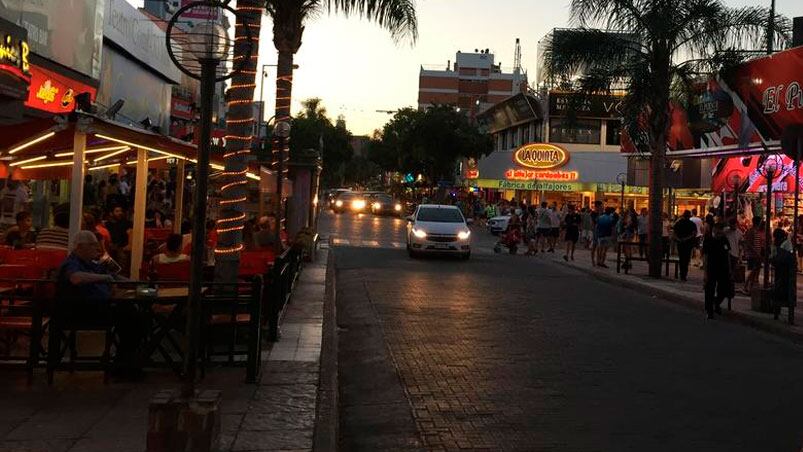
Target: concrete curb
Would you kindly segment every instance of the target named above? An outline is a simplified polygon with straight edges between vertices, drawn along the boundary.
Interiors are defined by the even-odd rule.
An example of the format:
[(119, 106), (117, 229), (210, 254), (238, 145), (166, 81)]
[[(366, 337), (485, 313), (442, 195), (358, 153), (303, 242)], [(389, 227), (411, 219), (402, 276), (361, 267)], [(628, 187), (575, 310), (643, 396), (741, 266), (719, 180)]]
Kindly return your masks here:
[[(635, 290), (655, 296), (665, 301), (699, 311), (703, 316), (703, 302), (693, 297), (667, 289), (654, 286), (627, 278), (622, 278), (612, 274), (594, 269), (583, 267), (572, 263), (555, 260), (553, 262), (572, 269), (584, 272), (601, 281)], [(803, 334), (793, 330), (785, 323), (775, 321), (771, 319), (767, 321), (761, 320), (737, 311), (724, 310), (721, 318), (732, 323), (736, 323), (752, 327), (752, 328), (779, 336), (798, 344), (803, 344)]]
[(336, 451), (338, 447), (339, 414), (338, 395), (338, 354), (336, 312), (336, 295), (335, 260), (334, 251), (331, 246), (328, 251), (324, 302), (323, 311), (323, 326), (318, 393), (318, 399), (314, 432), (313, 437), (313, 451)]

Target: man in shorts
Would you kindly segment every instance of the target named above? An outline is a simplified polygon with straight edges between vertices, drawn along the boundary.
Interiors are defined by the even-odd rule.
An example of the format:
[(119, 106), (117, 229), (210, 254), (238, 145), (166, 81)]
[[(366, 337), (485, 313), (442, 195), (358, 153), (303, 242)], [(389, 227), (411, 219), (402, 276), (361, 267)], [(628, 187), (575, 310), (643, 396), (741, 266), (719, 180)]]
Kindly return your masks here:
[(596, 228), (598, 245), (597, 246), (597, 250), (596, 265), (603, 268), (608, 268), (606, 261), (608, 248), (613, 244), (613, 240), (616, 222), (614, 215), (615, 209), (610, 207), (605, 210), (605, 213), (597, 218), (597, 223)]
[(540, 207), (536, 210), (536, 215), (537, 227), (536, 231), (537, 245), (542, 253), (545, 252), (546, 245), (549, 240), (551, 232), (552, 224), (547, 202), (542, 202)]
[(597, 231), (596, 227), (598, 218), (603, 214), (603, 203), (600, 201), (595, 201), (593, 209), (590, 213), (591, 223), (591, 232), (592, 230), (590, 246), (592, 266), (597, 266), (597, 259), (598, 238)]
[(550, 225), (549, 242), (549, 247), (548, 251), (554, 253), (554, 249), (557, 243), (560, 236), (560, 232), (561, 220), (560, 216), (557, 210), (557, 203), (553, 203), (549, 210)]
[(746, 257), (748, 274), (745, 280), (744, 293), (750, 295), (753, 288), (758, 281), (764, 255), (766, 249), (765, 236), (762, 217), (754, 216), (752, 222), (752, 227), (745, 232), (743, 241), (744, 247), (744, 253)]

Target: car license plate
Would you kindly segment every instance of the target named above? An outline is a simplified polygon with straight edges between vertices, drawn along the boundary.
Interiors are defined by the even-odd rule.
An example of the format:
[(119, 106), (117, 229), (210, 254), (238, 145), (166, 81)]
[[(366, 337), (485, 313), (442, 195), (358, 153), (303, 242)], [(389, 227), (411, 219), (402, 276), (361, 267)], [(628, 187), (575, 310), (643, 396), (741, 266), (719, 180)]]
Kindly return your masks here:
[(435, 249), (449, 249), (449, 245), (444, 243), (438, 243), (434, 245)]

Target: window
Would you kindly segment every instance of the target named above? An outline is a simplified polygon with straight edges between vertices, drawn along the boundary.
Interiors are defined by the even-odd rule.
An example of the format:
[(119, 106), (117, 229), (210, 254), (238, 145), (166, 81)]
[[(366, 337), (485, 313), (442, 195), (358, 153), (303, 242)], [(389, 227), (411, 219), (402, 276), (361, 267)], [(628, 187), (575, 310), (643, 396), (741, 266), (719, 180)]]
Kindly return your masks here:
[(601, 120), (594, 120), (580, 119), (570, 122), (565, 119), (550, 119), (550, 141), (558, 143), (593, 144), (600, 144), (601, 140)]
[(621, 120), (608, 120), (606, 124), (607, 128), (606, 135), (606, 145), (613, 146), (619, 146), (621, 143), (621, 132), (622, 124)]
[(416, 220), (423, 222), (459, 223), (465, 222), (461, 213), (457, 208), (420, 208)]

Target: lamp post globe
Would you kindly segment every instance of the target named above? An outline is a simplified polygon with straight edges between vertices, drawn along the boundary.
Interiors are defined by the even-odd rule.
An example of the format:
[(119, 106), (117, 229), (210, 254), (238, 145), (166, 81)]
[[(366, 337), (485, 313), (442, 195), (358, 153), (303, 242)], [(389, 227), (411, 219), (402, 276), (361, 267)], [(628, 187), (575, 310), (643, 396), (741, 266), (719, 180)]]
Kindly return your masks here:
[(192, 33), (188, 35), (186, 44), (187, 50), (195, 56), (199, 61), (208, 60), (220, 61), (225, 60), (231, 45), (231, 39), (228, 34), (226, 29), (218, 22), (201, 22), (193, 28)]
[(277, 136), (282, 138), (286, 138), (290, 136), (291, 128), (291, 124), (287, 121), (280, 121), (275, 124), (274, 132)]

